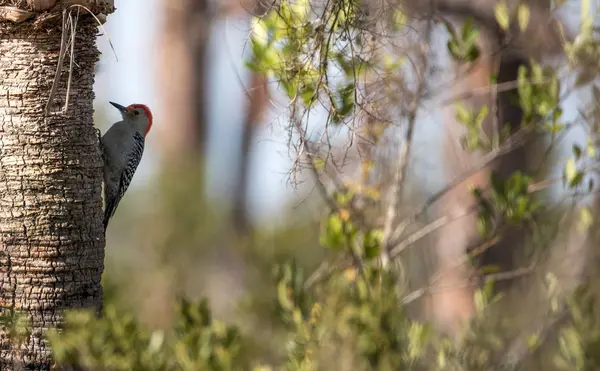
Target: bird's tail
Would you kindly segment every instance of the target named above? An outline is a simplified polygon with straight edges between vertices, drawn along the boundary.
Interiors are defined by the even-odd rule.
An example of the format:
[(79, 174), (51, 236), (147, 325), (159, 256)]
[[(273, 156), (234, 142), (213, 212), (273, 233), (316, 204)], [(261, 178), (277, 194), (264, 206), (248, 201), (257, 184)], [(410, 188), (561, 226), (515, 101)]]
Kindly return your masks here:
[(105, 204), (104, 217), (103, 224), (104, 222), (104, 228), (105, 232), (106, 232), (109, 221), (111, 219), (115, 212), (118, 205), (118, 200), (115, 200), (115, 198), (109, 196), (108, 199), (109, 201)]
[(106, 208), (105, 208), (103, 224), (104, 224), (104, 230), (106, 231), (110, 220), (113, 216), (116, 210), (117, 204), (118, 203), (113, 202), (109, 202)]

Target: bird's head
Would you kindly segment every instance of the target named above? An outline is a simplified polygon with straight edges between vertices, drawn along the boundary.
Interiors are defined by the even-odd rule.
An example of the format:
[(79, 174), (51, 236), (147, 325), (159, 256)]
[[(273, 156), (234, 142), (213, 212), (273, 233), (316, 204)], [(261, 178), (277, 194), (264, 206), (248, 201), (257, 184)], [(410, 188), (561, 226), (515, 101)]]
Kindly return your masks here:
[(123, 119), (137, 126), (138, 130), (144, 133), (144, 136), (146, 136), (150, 130), (153, 122), (153, 118), (152, 114), (150, 110), (146, 105), (142, 104), (132, 104), (126, 107), (119, 104), (112, 102), (108, 102), (112, 105), (118, 109), (121, 113)]

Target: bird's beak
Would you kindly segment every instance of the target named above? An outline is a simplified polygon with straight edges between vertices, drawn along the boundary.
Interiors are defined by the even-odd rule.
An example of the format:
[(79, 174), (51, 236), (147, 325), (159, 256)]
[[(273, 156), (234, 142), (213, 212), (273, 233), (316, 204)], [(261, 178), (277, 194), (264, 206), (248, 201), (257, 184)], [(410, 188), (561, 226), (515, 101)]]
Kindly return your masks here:
[(112, 102), (108, 102), (116, 108), (123, 114), (125, 114), (127, 112), (127, 108), (117, 103)]

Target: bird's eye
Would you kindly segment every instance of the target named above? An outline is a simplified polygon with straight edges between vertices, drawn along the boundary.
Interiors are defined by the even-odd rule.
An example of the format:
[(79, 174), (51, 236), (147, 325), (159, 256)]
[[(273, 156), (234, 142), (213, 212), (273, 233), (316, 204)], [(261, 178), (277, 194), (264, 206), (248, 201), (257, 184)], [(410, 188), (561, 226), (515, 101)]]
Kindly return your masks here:
[(134, 115), (139, 115), (140, 112), (136, 110), (134, 111)]

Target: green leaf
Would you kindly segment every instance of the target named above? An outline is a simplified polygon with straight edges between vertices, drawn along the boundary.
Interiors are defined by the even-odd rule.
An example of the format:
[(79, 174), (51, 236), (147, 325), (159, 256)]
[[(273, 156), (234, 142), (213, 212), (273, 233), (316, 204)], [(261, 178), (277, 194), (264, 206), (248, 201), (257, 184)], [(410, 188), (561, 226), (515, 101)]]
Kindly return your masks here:
[(473, 62), (479, 58), (480, 52), (479, 48), (475, 43), (469, 50), (468, 54), (467, 52), (466, 60), (469, 62)]
[(580, 159), (582, 152), (581, 147), (579, 145), (575, 144), (573, 144), (573, 152), (575, 156), (575, 159), (578, 160)]
[(346, 192), (338, 192), (334, 193), (333, 198), (334, 198), (336, 203), (340, 206), (344, 206), (348, 204), (352, 199), (354, 197), (354, 193), (351, 189)]
[(253, 41), (262, 45), (266, 45), (268, 41), (268, 30), (264, 20), (257, 17), (253, 17), (251, 21), (251, 26)]
[(497, 265), (490, 264), (482, 267), (479, 271), (482, 274), (488, 274), (500, 272), (500, 267)]
[(462, 41), (464, 41), (468, 39), (471, 32), (473, 28), (473, 19), (472, 17), (468, 17), (463, 24), (461, 32)]
[(446, 367), (447, 362), (446, 361), (446, 356), (444, 351), (443, 349), (438, 352), (437, 361), (438, 367), (441, 369), (445, 369)]
[(364, 239), (364, 254), (366, 259), (371, 259), (379, 256), (381, 248), (381, 241), (383, 237), (383, 231), (379, 230), (370, 230), (365, 234)]
[(401, 8), (397, 8), (394, 12), (393, 19), (393, 27), (395, 31), (399, 31), (409, 22), (408, 18), (405, 13)]
[(449, 40), (447, 43), (447, 46), (448, 50), (452, 56), (452, 57), (456, 59), (460, 59), (461, 57), (459, 48), (457, 43), (453, 40)]
[(478, 127), (481, 127), (483, 122), (487, 116), (489, 112), (489, 109), (487, 105), (484, 105), (480, 110), (477, 115), (475, 119), (475, 123), (476, 123)]
[(555, 124), (562, 116), (563, 112), (562, 108), (558, 107), (554, 110), (552, 117)]
[(297, 79), (295, 79), (289, 82), (282, 79), (281, 84), (289, 98), (292, 99), (296, 96), (297, 92)]
[(539, 64), (535, 64), (535, 63), (531, 65), (531, 75), (534, 83), (540, 84), (543, 82), (544, 76), (543, 70), (541, 65)]
[(563, 124), (553, 123), (555, 124), (550, 124), (548, 127), (549, 132), (553, 135), (555, 135), (561, 132), (565, 127), (565, 125)]
[(277, 294), (279, 303), (281, 307), (287, 310), (291, 310), (294, 308), (294, 304), (292, 300), (290, 299), (288, 291), (288, 286), (287, 286), (285, 281), (283, 281), (278, 284), (277, 289)]
[(539, 343), (539, 336), (536, 334), (532, 334), (534, 335), (530, 335), (527, 340), (527, 345), (530, 351), (536, 348)]
[(590, 1), (588, 0), (581, 0), (580, 5), (580, 11), (581, 19), (584, 20), (590, 18)]
[(320, 239), (320, 243), (325, 247), (334, 250), (339, 250), (343, 248), (344, 234), (343, 225), (344, 223), (341, 219), (338, 213), (334, 213), (329, 216), (324, 224)]
[(486, 301), (493, 296), (494, 286), (494, 281), (490, 280), (486, 281), (488, 282), (485, 282), (482, 292)]
[(330, 216), (327, 221), (327, 224), (328, 232), (331, 233), (335, 234), (342, 233), (343, 222), (337, 213), (331, 215)]
[(576, 177), (578, 172), (576, 162), (574, 158), (570, 158), (567, 162), (564, 169), (564, 173), (566, 180), (569, 185), (574, 181)]
[(373, 259), (379, 256), (381, 252), (381, 249), (379, 245), (367, 245), (369, 246), (365, 246), (365, 250), (364, 255), (365, 259)]
[(581, 184), (583, 180), (584, 174), (583, 172), (578, 171), (575, 176), (570, 183), (570, 187), (575, 187)]
[(592, 159), (595, 159), (596, 155), (596, 150), (593, 142), (591, 138), (589, 138), (587, 139), (586, 148), (586, 152), (588, 157)]
[(508, 9), (505, 2), (500, 2), (496, 4), (494, 12), (496, 20), (501, 28), (505, 31), (508, 29), (510, 21), (509, 20), (509, 16)]
[(481, 290), (477, 290), (474, 295), (474, 302), (477, 313), (482, 313), (486, 306), (486, 301)]
[(310, 3), (309, 0), (296, 0), (291, 6), (291, 10), (295, 15), (300, 23), (304, 23), (306, 20), (308, 16), (310, 7)]
[(582, 207), (580, 210), (580, 220), (579, 227), (582, 232), (586, 230), (592, 225), (593, 221), (593, 215), (591, 211), (588, 207)]
[(316, 90), (311, 87), (307, 87), (302, 91), (301, 96), (302, 100), (304, 104), (307, 108), (313, 105), (316, 101)]
[(337, 102), (333, 103), (335, 104), (332, 120), (334, 123), (338, 123), (347, 116), (354, 110), (355, 106), (355, 85), (351, 83), (337, 90)]
[(583, 360), (584, 352), (582, 346), (580, 337), (577, 332), (574, 328), (571, 327), (569, 328), (562, 329), (561, 334), (562, 336), (560, 337), (563, 354), (570, 356), (572, 358), (578, 363)]
[(319, 170), (324, 168), (325, 166), (325, 162), (323, 159), (319, 158), (315, 158), (313, 161), (313, 166), (314, 164), (315, 169)]
[(411, 323), (408, 332), (408, 338), (409, 342), (408, 347), (408, 355), (411, 360), (417, 360), (421, 356), (425, 349), (425, 346), (430, 335), (429, 327), (420, 323), (415, 321)]
[(456, 115), (457, 119), (460, 123), (467, 124), (471, 121), (471, 114), (467, 109), (462, 103), (458, 103), (457, 105), (456, 103)]
[(518, 6), (517, 11), (517, 16), (520, 30), (525, 31), (528, 25), (530, 18), (530, 12), (529, 8), (525, 3), (524, 5), (523, 3)]
[(387, 71), (394, 71), (400, 68), (404, 65), (405, 59), (403, 58), (399, 58), (395, 60), (391, 55), (387, 54), (383, 56), (383, 61), (384, 69)]
[(463, 44), (468, 47), (475, 45), (478, 39), (479, 34), (479, 30), (475, 29), (470, 29), (469, 33), (463, 36)]

